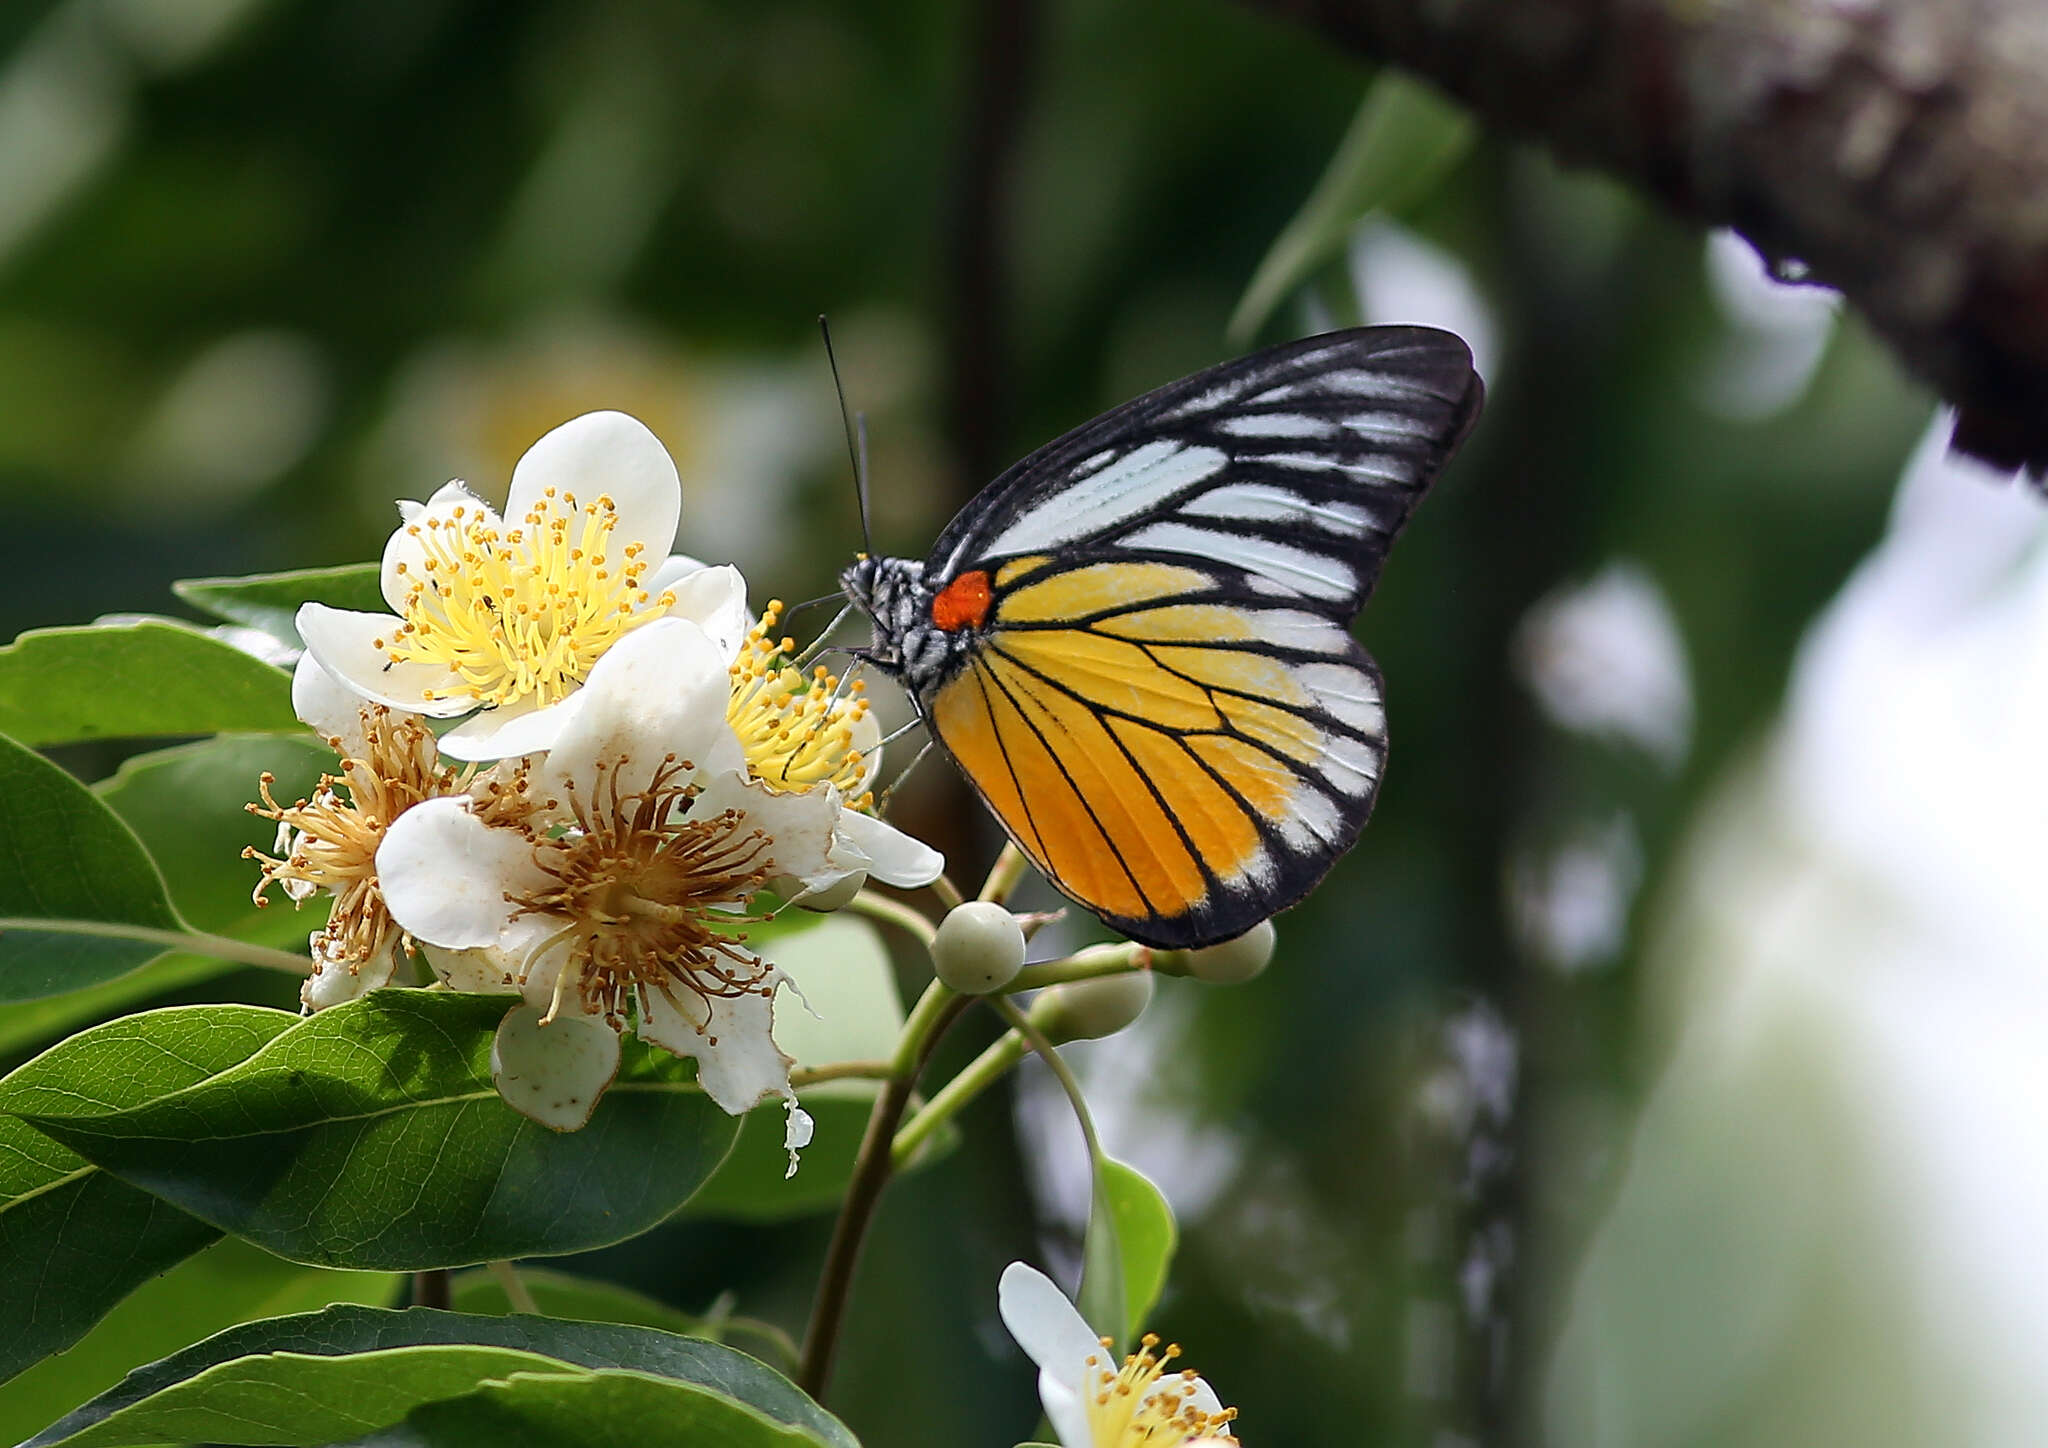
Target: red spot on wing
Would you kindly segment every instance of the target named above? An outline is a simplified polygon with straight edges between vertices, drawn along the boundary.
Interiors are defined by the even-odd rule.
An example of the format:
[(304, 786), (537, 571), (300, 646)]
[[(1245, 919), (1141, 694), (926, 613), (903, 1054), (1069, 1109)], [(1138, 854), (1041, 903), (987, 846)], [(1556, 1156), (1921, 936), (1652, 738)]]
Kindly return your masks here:
[(960, 575), (947, 584), (933, 599), (931, 607), (932, 624), (943, 631), (953, 632), (965, 627), (981, 627), (986, 620), (993, 598), (990, 577), (986, 571), (975, 570)]

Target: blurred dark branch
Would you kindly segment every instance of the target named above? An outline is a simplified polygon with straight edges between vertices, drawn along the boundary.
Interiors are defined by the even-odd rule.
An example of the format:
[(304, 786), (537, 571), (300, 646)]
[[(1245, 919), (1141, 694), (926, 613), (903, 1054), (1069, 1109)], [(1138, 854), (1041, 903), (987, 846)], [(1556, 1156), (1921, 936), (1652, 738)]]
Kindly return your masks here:
[(1001, 463), (1008, 357), (1010, 201), (1039, 30), (1038, 0), (984, 0), (967, 21), (972, 30), (952, 223), (948, 351), (948, 424), (957, 470), (956, 501), (963, 502), (994, 476)]
[(1960, 408), (1955, 445), (2000, 465), (2048, 469), (2048, 90), (2041, 77), (2048, 46), (2048, 7), (2039, 0), (1353, 0), (1248, 0), (1253, 6), (1311, 26), (1343, 47), (1408, 68), (1460, 98), (1495, 127), (1546, 141), (1565, 161), (1599, 167), (1651, 193), (1687, 219), (1736, 227), (1781, 271), (1838, 287), (1912, 369)]

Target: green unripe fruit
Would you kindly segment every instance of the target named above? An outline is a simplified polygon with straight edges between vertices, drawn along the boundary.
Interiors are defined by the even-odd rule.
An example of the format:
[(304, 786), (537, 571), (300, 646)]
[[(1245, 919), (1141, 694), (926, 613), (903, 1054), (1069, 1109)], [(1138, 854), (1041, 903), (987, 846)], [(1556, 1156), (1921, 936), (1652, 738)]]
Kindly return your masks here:
[(1032, 1019), (1054, 1043), (1101, 1038), (1118, 1032), (1133, 1023), (1152, 1000), (1154, 979), (1150, 970), (1139, 970), (1089, 980), (1065, 982), (1047, 988), (1033, 1004)]
[(1262, 973), (1273, 957), (1276, 936), (1272, 922), (1262, 921), (1240, 936), (1186, 953), (1186, 972), (1193, 977), (1213, 984), (1239, 984), (1250, 980)]
[(939, 925), (931, 950), (938, 979), (950, 989), (965, 995), (981, 995), (1004, 988), (1017, 976), (1025, 960), (1026, 944), (1022, 927), (1016, 916), (999, 904), (979, 900), (966, 902), (949, 911)]

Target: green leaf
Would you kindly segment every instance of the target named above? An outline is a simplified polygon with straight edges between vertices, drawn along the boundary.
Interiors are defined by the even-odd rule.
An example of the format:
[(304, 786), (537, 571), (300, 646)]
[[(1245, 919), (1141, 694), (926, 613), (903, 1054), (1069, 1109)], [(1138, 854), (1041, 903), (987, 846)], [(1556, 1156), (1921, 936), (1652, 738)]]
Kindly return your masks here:
[[(551, 1421), (565, 1399), (547, 1394), (531, 1402), (520, 1388), (484, 1381), (524, 1369), (539, 1375), (517, 1383), (587, 1383), (594, 1377), (662, 1380), (692, 1390), (673, 1398), (657, 1398), (681, 1414), (725, 1407), (722, 1416), (700, 1417), (698, 1444), (795, 1443), (858, 1448), (844, 1427), (766, 1365), (721, 1345), (650, 1329), (529, 1317), (484, 1317), (417, 1309), (398, 1311), (345, 1307), (231, 1329), (142, 1370), (39, 1435), (24, 1448), (206, 1441), (227, 1444), (319, 1444), (373, 1433), (422, 1405), (454, 1399), (456, 1424), (502, 1417), (514, 1431), (530, 1420)], [(603, 1389), (569, 1398), (606, 1422), (619, 1422), (621, 1396), (635, 1405), (647, 1402), (635, 1389)], [(446, 1419), (424, 1419), (424, 1437), (395, 1436), (390, 1442), (448, 1442)], [(784, 1436), (721, 1436), (707, 1429), (729, 1426), (752, 1435), (779, 1424)], [(506, 1390), (507, 1398), (480, 1405), (478, 1388)], [(520, 1438), (488, 1436), (463, 1441), (519, 1442)]]
[(261, 630), (292, 647), (302, 647), (293, 619), (299, 606), (309, 600), (356, 611), (389, 612), (379, 585), (379, 564), (369, 563), (232, 577), (217, 577), (182, 580), (172, 583), (172, 591), (184, 601), (221, 619)]
[[(791, 909), (778, 918), (775, 928), (751, 934), (750, 942), (789, 974), (797, 990), (784, 992), (776, 1002), (776, 1043), (802, 1068), (849, 1060), (886, 1059), (893, 1051), (905, 1017), (888, 954), (871, 922), (851, 915), (818, 916)], [(764, 1106), (746, 1114), (732, 1154), (687, 1206), (690, 1215), (754, 1221), (773, 1221), (834, 1208), (842, 1200), (878, 1086), (870, 1080), (841, 1080), (801, 1088), (800, 1098), (817, 1123), (814, 1138), (795, 1177), (786, 1179), (785, 1115), (778, 1105)]]
[[(798, 1354), (794, 1343), (775, 1325), (716, 1312), (700, 1318), (614, 1283), (533, 1267), (520, 1267), (519, 1276), (543, 1317), (644, 1326), (716, 1341), (742, 1338), (767, 1347), (766, 1357), (793, 1367)], [(478, 1270), (455, 1274), (451, 1284), (452, 1306), (456, 1311), (500, 1315), (514, 1310), (501, 1284), (491, 1272)]]
[(173, 952), (143, 967), (101, 984), (35, 1000), (0, 1003), (0, 1057), (8, 1057), (48, 1043), (84, 1025), (105, 1020), (139, 1003), (243, 967), (211, 957)]
[(1083, 1273), (1077, 1296), (1077, 1310), (1096, 1334), (1121, 1345), (1129, 1341), (1133, 1326), (1128, 1314), (1129, 1297), (1115, 1211), (1109, 1197), (1104, 1168), (1109, 1159), (1097, 1154), (1092, 1173), (1091, 1209), (1083, 1241)]
[(249, 813), (243, 804), (257, 799), (259, 775), (275, 774), (274, 795), (285, 804), (311, 795), (322, 773), (337, 768), (334, 753), (304, 730), (297, 736), (232, 735), (131, 757), (111, 778), (94, 787), (98, 796), (126, 822), (157, 862), (177, 913), (196, 928), (237, 938), (303, 946), (307, 935), (324, 923), (324, 896), (315, 909), (295, 910), (273, 890), (273, 905), (258, 908), (251, 895), (260, 873), (241, 853), (247, 845), (272, 852), (276, 825)]
[(1177, 1227), (1170, 1208), (1156, 1186), (1133, 1167), (1102, 1154), (1095, 1155), (1090, 1217), (1084, 1241), (1084, 1270), (1079, 1307), (1084, 1318), (1103, 1336), (1126, 1344), (1158, 1302), (1177, 1241)]
[[(12, 1117), (0, 1117), (0, 1380), (68, 1347), (135, 1287), (216, 1239), (218, 1230), (95, 1167), (68, 1149)], [(58, 1048), (69, 1057), (69, 1088), (98, 1108), (116, 1110), (177, 1091), (247, 1058), (280, 1031), (280, 1013), (250, 1006), (209, 1007), (206, 1030), (190, 1033), (170, 1047), (127, 1020), (114, 1022)], [(19, 1069), (0, 1084), (3, 1095), (11, 1082), (42, 1076), (55, 1051)]]
[(18, 1443), (73, 1408), (118, 1383), (127, 1372), (228, 1327), (260, 1318), (315, 1310), (338, 1301), (378, 1306), (393, 1301), (406, 1279), (396, 1274), (336, 1272), (286, 1262), (246, 1243), (226, 1238), (190, 1257), (131, 1293), (85, 1336), (59, 1356), (44, 1359), (0, 1388), (0, 1443)]
[(574, 1376), (517, 1374), (502, 1382), (486, 1382), (466, 1396), (429, 1403), (415, 1410), (401, 1428), (360, 1439), (351, 1448), (471, 1448), (482, 1443), (497, 1448), (659, 1448), (809, 1448), (838, 1441), (775, 1420), (724, 1395), (687, 1384), (616, 1370), (602, 1370)]
[(1465, 154), (1478, 133), (1469, 114), (1430, 86), (1389, 69), (1375, 79), (1350, 128), (1313, 191), (1262, 260), (1229, 323), (1228, 337), (1239, 346), (1250, 342), (1278, 306), (1329, 259), (1343, 251), (1358, 222), (1371, 212), (1397, 213), (1433, 188)]
[(0, 1001), (32, 999), (99, 983), (122, 974), (176, 946), (185, 928), (171, 907), (161, 875), (131, 830), (83, 785), (55, 765), (9, 739), (0, 736)]
[(1177, 1225), (1170, 1207), (1156, 1185), (1135, 1168), (1106, 1156), (1100, 1162), (1102, 1197), (1115, 1224), (1125, 1290), (1125, 1321), (1132, 1331), (1145, 1324), (1162, 1293), (1177, 1243)]
[[(547, 1269), (521, 1266), (518, 1274), (543, 1316), (560, 1319), (603, 1322), (659, 1328), (682, 1335), (705, 1336), (702, 1320), (653, 1298), (616, 1284)], [(491, 1272), (479, 1269), (456, 1273), (451, 1281), (451, 1305), (457, 1312), (500, 1316), (513, 1310), (502, 1286)]]
[[(505, 997), (387, 989), (298, 1021), (246, 1061), (190, 1087), (117, 1111), (77, 1099), (78, 1059), (99, 1031), (74, 1036), (0, 1084), (0, 1110), (20, 1116), (112, 1173), (280, 1256), (319, 1265), (409, 1270), (590, 1249), (637, 1235), (669, 1215), (700, 1185), (729, 1150), (738, 1125), (700, 1093), (685, 1062), (628, 1040), (619, 1075), (586, 1128), (566, 1135), (548, 1131), (505, 1107), (490, 1080), (491, 1035), (511, 1002)], [(208, 1006), (146, 1012), (118, 1024), (146, 1032), (169, 1051), (206, 1026)]]
[(206, 734), (227, 731), (302, 731), (292, 710), (288, 677), (282, 671), (196, 629), (168, 621), (143, 622), (34, 630), (0, 650), (0, 732), (37, 746), (87, 739)]

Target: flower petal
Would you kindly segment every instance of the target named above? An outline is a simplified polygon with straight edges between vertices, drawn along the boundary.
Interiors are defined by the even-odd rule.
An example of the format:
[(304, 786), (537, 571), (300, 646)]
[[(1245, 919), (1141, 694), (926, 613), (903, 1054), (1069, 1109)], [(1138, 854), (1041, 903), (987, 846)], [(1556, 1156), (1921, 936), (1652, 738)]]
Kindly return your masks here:
[(413, 806), (389, 826), (376, 856), (379, 884), (392, 917), (418, 940), (458, 950), (500, 944), (515, 911), (506, 894), (537, 891), (547, 879), (535, 863), (532, 845), (515, 830), (490, 827), (470, 813), (466, 797), (442, 797)]
[(932, 883), (943, 871), (946, 860), (938, 851), (875, 816), (849, 809), (842, 811), (836, 823), (833, 850), (833, 864), (852, 863), (883, 883), (905, 888), (918, 887)]
[(516, 992), (517, 986), (507, 982), (513, 972), (508, 954), (502, 948), (489, 946), (457, 950), (423, 943), (421, 950), (429, 965), (443, 984), (458, 992), (490, 994)]
[(882, 758), (882, 743), (883, 735), (880, 722), (873, 709), (869, 707), (851, 721), (850, 747), (860, 755), (862, 760), (862, 772), (860, 780), (845, 792), (851, 797), (857, 797), (871, 789), (880, 773)]
[[(791, 1096), (788, 1074), (793, 1061), (777, 1047), (772, 1037), (773, 1005), (770, 997), (751, 992), (737, 997), (714, 997), (705, 1003), (684, 989), (674, 996), (655, 990), (642, 991), (640, 1037), (677, 1055), (693, 1057), (698, 1061), (698, 1082), (709, 1097), (729, 1114), (740, 1115), (767, 1099)], [(770, 991), (780, 982), (780, 972), (771, 972), (761, 984)], [(685, 1012), (686, 1005), (702, 1012), (701, 1023)]]
[[(1058, 1287), (1046, 1275), (1021, 1262), (1013, 1262), (1004, 1270), (999, 1285), (999, 1311), (1012, 1336), (1041, 1370), (1077, 1394), (1086, 1387), (1087, 1359), (1105, 1354), (1099, 1340)], [(1062, 1441), (1087, 1442), (1085, 1433), (1075, 1441), (1062, 1434)]]
[[(409, 712), (436, 717), (447, 717), (469, 712), (477, 706), (472, 698), (451, 693), (462, 681), (457, 673), (443, 665), (423, 662), (392, 662), (387, 646), (399, 622), (394, 616), (337, 609), (309, 602), (299, 609), (294, 622), (309, 652), (330, 675), (363, 698)], [(425, 696), (429, 691), (439, 696), (429, 701)]]
[(656, 593), (709, 566), (701, 560), (687, 554), (675, 553), (669, 555), (644, 581), (649, 593)]
[(524, 455), (514, 469), (505, 512), (516, 524), (551, 486), (587, 505), (606, 495), (615, 505), (618, 518), (612, 538), (621, 557), (628, 544), (640, 542), (655, 556), (667, 557), (674, 540), (681, 504), (680, 478), (667, 450), (643, 423), (619, 411), (600, 411), (574, 418), (544, 435)]
[(559, 1132), (576, 1131), (588, 1122), (601, 1095), (618, 1074), (621, 1051), (618, 1033), (600, 1019), (565, 1014), (543, 1025), (540, 1011), (530, 1005), (520, 1005), (507, 1012), (494, 1037), (491, 1060), (493, 1080), (507, 1106), (536, 1122)]
[(692, 807), (692, 818), (709, 818), (731, 809), (743, 817), (742, 829), (761, 829), (769, 840), (769, 852), (763, 863), (771, 876), (795, 883), (804, 891), (826, 890), (849, 874), (864, 867), (859, 862), (839, 863), (832, 858), (833, 829), (842, 812), (836, 790), (828, 786), (799, 792), (781, 792), (734, 772), (709, 777)]
[(680, 619), (662, 619), (644, 626), (612, 646), (597, 663), (576, 698), (581, 706), (558, 734), (536, 779), (536, 789), (543, 795), (575, 790), (588, 797), (598, 778), (599, 764), (618, 769), (621, 792), (645, 788), (669, 753), (701, 770), (732, 769), (743, 756), (726, 716), (731, 687), (728, 660), (696, 624)]
[(368, 750), (361, 712), (365, 699), (321, 666), (311, 651), (302, 654), (294, 670), (292, 685), (292, 700), (295, 713), (325, 741), (339, 740), (338, 753), (345, 758), (361, 758)]
[(647, 586), (650, 593), (658, 595), (664, 587), (672, 591), (676, 601), (668, 610), (668, 615), (693, 621), (707, 634), (729, 662), (738, 652), (753, 622), (748, 606), (746, 584), (738, 569), (728, 564), (715, 567), (701, 567), (665, 584), (658, 578)]
[(398, 504), (402, 523), (387, 541), (380, 568), (380, 591), (395, 614), (403, 614), (415, 582), (425, 576), (424, 564), (429, 554), (414, 529), (429, 524), (452, 520), (459, 509), (464, 523), (480, 516), (493, 528), (500, 521), (491, 506), (458, 480), (443, 485), (424, 505), (404, 499)]
[(468, 761), (498, 760), (544, 752), (552, 746), (583, 706), (583, 694), (579, 691), (544, 707), (532, 695), (492, 708), (480, 710), (440, 737), (440, 752), (450, 758)]
[(1039, 1392), (1043, 1409), (1058, 1442), (1071, 1448), (1095, 1448), (1096, 1441), (1080, 1391), (1046, 1371), (1041, 1371), (1038, 1378)]
[(306, 1009), (315, 1012), (356, 999), (370, 990), (389, 984), (395, 972), (397, 961), (395, 944), (350, 968), (349, 962), (328, 957), (322, 951), (323, 933), (314, 933), (311, 938), (312, 968), (300, 994)]

